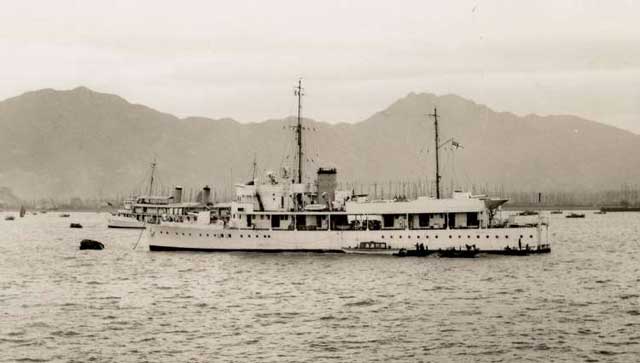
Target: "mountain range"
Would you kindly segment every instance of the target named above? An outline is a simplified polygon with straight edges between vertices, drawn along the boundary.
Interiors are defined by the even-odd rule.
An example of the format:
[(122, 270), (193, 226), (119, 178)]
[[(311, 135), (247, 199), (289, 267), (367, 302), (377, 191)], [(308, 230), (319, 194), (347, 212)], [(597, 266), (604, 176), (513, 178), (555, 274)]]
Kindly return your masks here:
[[(46, 89), (30, 92), (0, 102), (0, 186), (10, 187), (21, 198), (105, 197), (132, 192), (145, 185), (150, 163), (155, 158), (158, 163), (158, 177), (164, 187), (177, 183), (188, 186), (212, 185), (216, 188), (229, 188), (234, 183), (249, 180), (254, 158), (261, 173), (290, 165), (294, 143), (292, 127), (296, 119), (288, 117), (255, 123), (240, 123), (229, 118), (215, 119), (200, 117), (179, 118), (142, 105), (132, 104), (117, 95), (96, 92), (84, 87), (63, 91)], [(453, 138), (463, 147), (455, 148), (449, 143), (441, 148), (442, 171), (448, 186), (497, 185), (510, 190), (533, 191), (596, 191), (640, 181), (640, 135), (600, 123), (568, 115), (539, 116), (535, 115), (520, 116), (506, 112), (498, 112), (460, 96), (411, 93), (361, 122), (335, 124), (304, 118), (305, 170), (311, 176), (319, 166), (332, 166), (338, 169), (339, 180), (366, 183), (434, 178), (434, 121), (428, 115), (438, 108), (441, 142)]]

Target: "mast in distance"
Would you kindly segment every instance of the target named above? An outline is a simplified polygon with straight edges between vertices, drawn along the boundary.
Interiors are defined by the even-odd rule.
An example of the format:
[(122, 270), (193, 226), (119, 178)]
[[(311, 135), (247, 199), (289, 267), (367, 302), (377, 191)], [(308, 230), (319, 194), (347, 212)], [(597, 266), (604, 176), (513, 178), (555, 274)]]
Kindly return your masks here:
[(152, 195), (154, 180), (154, 176), (156, 165), (156, 160), (155, 157), (151, 165), (151, 175), (149, 188), (148, 195), (150, 196)]

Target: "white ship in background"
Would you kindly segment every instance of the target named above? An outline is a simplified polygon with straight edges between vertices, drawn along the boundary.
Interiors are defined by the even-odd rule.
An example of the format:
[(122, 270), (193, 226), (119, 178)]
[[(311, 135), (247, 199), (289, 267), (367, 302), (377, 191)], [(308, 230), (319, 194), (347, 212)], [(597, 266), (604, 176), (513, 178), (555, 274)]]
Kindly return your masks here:
[(147, 224), (159, 224), (162, 219), (167, 220), (182, 221), (196, 218), (196, 213), (206, 209), (210, 198), (210, 188), (206, 185), (202, 191), (202, 203), (198, 202), (182, 202), (182, 187), (176, 185), (173, 195), (169, 196), (153, 196), (153, 189), (155, 177), (156, 162), (154, 161), (151, 166), (151, 174), (147, 196), (133, 197), (125, 200), (122, 207), (108, 217), (108, 228), (145, 229)]
[(303, 160), (301, 109), (302, 86), (300, 81), (296, 89), (298, 108), (296, 131), (297, 161), (295, 179), (269, 172), (264, 182), (252, 181), (236, 186), (236, 200), (198, 213), (197, 220), (190, 222), (163, 222), (148, 227), (150, 251), (236, 251), (259, 252), (321, 252), (383, 254), (402, 253), (409, 251), (445, 251), (462, 250), (505, 254), (550, 252), (548, 223), (540, 216), (535, 224), (518, 224), (515, 219), (499, 220), (495, 213), (507, 200), (477, 196), (464, 192), (454, 192), (450, 198), (441, 198), (438, 149), (449, 143), (459, 146), (452, 138), (440, 144), (438, 132), (438, 115), (435, 109), (432, 115), (435, 127), (436, 197), (420, 197), (414, 200), (370, 200), (365, 196), (356, 196), (350, 191), (337, 190), (337, 170), (333, 168), (318, 168), (315, 183), (303, 183)]

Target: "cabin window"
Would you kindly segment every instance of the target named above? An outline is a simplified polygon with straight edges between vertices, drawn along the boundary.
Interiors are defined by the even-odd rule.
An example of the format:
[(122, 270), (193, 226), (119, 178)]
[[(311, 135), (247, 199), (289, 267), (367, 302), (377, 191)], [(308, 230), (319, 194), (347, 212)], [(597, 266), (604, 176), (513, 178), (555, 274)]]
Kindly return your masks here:
[(418, 221), (419, 227), (427, 227), (428, 225), (429, 219), (427, 214), (419, 214), (418, 217)]
[(530, 235), (530, 238), (533, 238), (533, 235)]
[(241, 233), (240, 238), (243, 238), (243, 235)]
[(228, 234), (228, 238), (231, 238), (231, 234)]
[(388, 228), (394, 226), (394, 216), (392, 215), (384, 215), (383, 217), (383, 221), (384, 227)]

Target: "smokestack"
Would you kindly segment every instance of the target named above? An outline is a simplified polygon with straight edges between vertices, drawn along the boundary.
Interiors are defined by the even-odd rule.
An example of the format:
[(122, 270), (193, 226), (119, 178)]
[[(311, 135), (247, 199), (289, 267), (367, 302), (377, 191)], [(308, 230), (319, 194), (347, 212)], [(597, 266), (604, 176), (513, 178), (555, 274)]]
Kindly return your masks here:
[(173, 202), (176, 203), (181, 203), (182, 201), (182, 187), (180, 186), (176, 186), (174, 191), (173, 198)]
[(202, 203), (206, 205), (207, 204), (210, 202), (211, 190), (209, 186), (207, 185), (203, 188), (202, 199)]
[(317, 174), (317, 192), (321, 199), (319, 201), (320, 203), (324, 202), (331, 209), (331, 204), (335, 199), (335, 193), (337, 186), (337, 170), (334, 168), (319, 168)]

